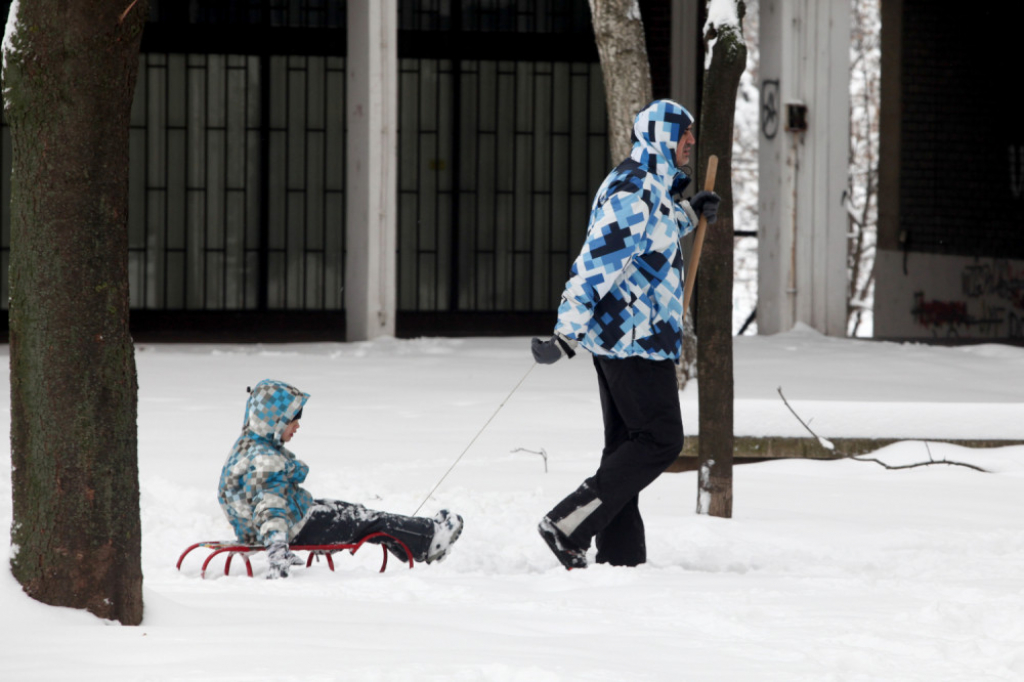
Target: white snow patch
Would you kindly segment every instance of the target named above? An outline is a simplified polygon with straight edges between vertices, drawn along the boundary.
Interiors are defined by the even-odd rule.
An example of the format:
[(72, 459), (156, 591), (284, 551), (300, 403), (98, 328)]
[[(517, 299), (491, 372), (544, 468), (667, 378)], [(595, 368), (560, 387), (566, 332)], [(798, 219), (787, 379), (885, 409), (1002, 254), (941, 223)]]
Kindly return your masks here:
[[(720, 33), (725, 26), (734, 26), (738, 32), (740, 25), (737, 9), (736, 0), (711, 0), (709, 4), (707, 18), (702, 34), (706, 36), (710, 29), (714, 28)], [(709, 68), (716, 43), (718, 39), (717, 36), (707, 44), (705, 56), (705, 71)]]
[(2, 52), (2, 68), (6, 70), (8, 54), (14, 54), (18, 51), (14, 46), (13, 41), (19, 27), (18, 20), (19, 0), (12, 0), (10, 7), (5, 29), (2, 45), (0, 45), (0, 52)]
[[(382, 340), (363, 344), (227, 345), (142, 345), (136, 350), (145, 618), (141, 627), (115, 627), (82, 611), (44, 606), (28, 598), (8, 570), (0, 571), (0, 680), (103, 680), (355, 680), (374, 682), (661, 680), (684, 679), (750, 682), (834, 679), (952, 680), (1019, 679), (1024, 673), (1024, 593), (1019, 586), (1024, 553), (1024, 446), (976, 451), (943, 443), (899, 442), (872, 455), (894, 465), (936, 459), (969, 461), (996, 473), (939, 465), (890, 472), (868, 461), (780, 461), (735, 467), (733, 520), (694, 514), (698, 472), (663, 475), (641, 494), (649, 563), (633, 569), (594, 565), (584, 571), (564, 571), (536, 533), (539, 518), (594, 471), (601, 457), (603, 435), (595, 373), (586, 356), (535, 369), (496, 416), (422, 510), (428, 517), (444, 506), (464, 516), (466, 529), (444, 563), (410, 569), (393, 562), (379, 575), (380, 551), (337, 556), (333, 574), (321, 561), (283, 581), (261, 581), (266, 559), (253, 557), (254, 580), (236, 562), (229, 577), (216, 559), (202, 581), (197, 551), (176, 571), (179, 553), (194, 541), (230, 537), (215, 498), (216, 479), (244, 418), (245, 387), (269, 376), (290, 381), (312, 395), (292, 449), (310, 465), (309, 491), (399, 513), (411, 513), (532, 364), (528, 338)], [(801, 327), (790, 333), (734, 340), (737, 433), (806, 435), (776, 394), (777, 386), (822, 436), (888, 436), (895, 427), (960, 438), (1024, 437), (1024, 348), (994, 345), (948, 348), (825, 337)], [(698, 431), (696, 381), (680, 394), (687, 435)], [(0, 465), (0, 527), (11, 527), (10, 467)], [(519, 446), (548, 453), (548, 473), (535, 455), (509, 452)], [(8, 381), (7, 346), (0, 346), (0, 385)], [(9, 447), (9, 421), (0, 421), (0, 449)], [(0, 415), (9, 408), (9, 391), (0, 390)]]
[(719, 28), (726, 26), (730, 26), (739, 27), (739, 20), (736, 0), (712, 0), (709, 4), (707, 18), (704, 31), (706, 33), (709, 28), (713, 26)]

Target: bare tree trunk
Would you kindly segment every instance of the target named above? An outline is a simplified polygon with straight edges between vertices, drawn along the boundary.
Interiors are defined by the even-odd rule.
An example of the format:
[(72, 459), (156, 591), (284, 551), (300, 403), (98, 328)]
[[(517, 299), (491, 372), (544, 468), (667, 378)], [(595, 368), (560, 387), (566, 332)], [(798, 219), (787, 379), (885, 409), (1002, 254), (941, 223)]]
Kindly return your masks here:
[(628, 156), (632, 145), (631, 133), (634, 116), (652, 100), (652, 87), (641, 14), (637, 0), (589, 0), (596, 43), (602, 68), (609, 122), (609, 140), (612, 162), (617, 164)]
[(4, 98), (12, 139), (10, 290), (11, 433), (13, 509), (11, 570), (28, 595), (44, 603), (86, 609), (101, 617), (136, 625), (142, 620), (142, 583), (136, 417), (137, 388), (133, 348), (128, 326), (129, 306), (127, 255), (128, 134), (141, 37), (149, 0), (36, 0), (17, 4), (5, 39)]
[(715, 190), (723, 199), (716, 224), (708, 226), (698, 275), (697, 357), (699, 380), (699, 484), (697, 512), (728, 518), (732, 515), (733, 413), (732, 310), (734, 225), (731, 174), (733, 129), (737, 88), (746, 63), (746, 47), (740, 30), (745, 7), (743, 0), (736, 0), (736, 25), (709, 26), (706, 39), (712, 60), (704, 78), (701, 115), (698, 121), (698, 161), (701, 179), (705, 176), (709, 155), (718, 155), (719, 165)]

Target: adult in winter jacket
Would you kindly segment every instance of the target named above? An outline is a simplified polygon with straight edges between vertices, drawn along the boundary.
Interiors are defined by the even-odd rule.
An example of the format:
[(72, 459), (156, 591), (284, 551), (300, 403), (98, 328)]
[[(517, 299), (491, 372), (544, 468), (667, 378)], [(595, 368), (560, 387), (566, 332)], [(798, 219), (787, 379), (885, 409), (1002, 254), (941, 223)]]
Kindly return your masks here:
[(681, 351), (683, 319), (683, 261), (678, 240), (693, 229), (700, 214), (714, 223), (720, 199), (714, 192), (699, 192), (689, 201), (677, 199), (690, 181), (684, 170), (695, 142), (692, 116), (684, 107), (670, 100), (657, 100), (635, 116), (631, 156), (614, 168), (598, 189), (592, 207), (586, 240), (574, 263), (559, 306), (554, 335), (548, 340), (533, 339), (532, 351), (537, 363), (550, 364), (565, 356), (572, 358), (578, 345), (593, 354), (602, 406), (605, 445), (598, 471), (552, 509), (538, 525), (542, 537), (565, 568), (585, 568), (591, 540), (596, 538), (597, 562), (631, 566), (646, 562), (645, 532), (638, 504), (639, 492), (657, 478), (682, 450), (683, 434), (675, 369)]
[[(288, 549), (290, 543), (311, 545), (354, 542), (371, 533), (384, 532), (405, 544), (416, 561), (434, 562), (445, 558), (462, 531), (463, 519), (443, 509), (433, 518), (403, 516), (371, 510), (361, 505), (336, 500), (315, 499), (302, 486), (309, 467), (285, 447), (298, 430), (303, 409), (310, 396), (283, 381), (263, 380), (252, 389), (247, 401), (243, 428), (222, 470), (217, 497), (239, 541), (248, 544), (261, 544), (267, 547), (270, 566), (267, 578), (287, 577), (291, 566), (303, 563)], [(374, 538), (402, 560), (408, 560), (401, 546), (385, 539)]]

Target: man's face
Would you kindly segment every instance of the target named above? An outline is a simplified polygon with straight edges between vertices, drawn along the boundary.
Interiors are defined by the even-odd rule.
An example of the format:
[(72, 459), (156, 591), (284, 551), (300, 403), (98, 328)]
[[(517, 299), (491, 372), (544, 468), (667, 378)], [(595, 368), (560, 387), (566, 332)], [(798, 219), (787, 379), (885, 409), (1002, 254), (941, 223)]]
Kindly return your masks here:
[(290, 441), (295, 434), (299, 428), (300, 422), (299, 420), (293, 420), (287, 424), (286, 428), (282, 434), (282, 442), (286, 443)]
[(685, 130), (677, 144), (676, 153), (676, 167), (681, 168), (689, 162), (690, 154), (695, 141), (691, 125)]

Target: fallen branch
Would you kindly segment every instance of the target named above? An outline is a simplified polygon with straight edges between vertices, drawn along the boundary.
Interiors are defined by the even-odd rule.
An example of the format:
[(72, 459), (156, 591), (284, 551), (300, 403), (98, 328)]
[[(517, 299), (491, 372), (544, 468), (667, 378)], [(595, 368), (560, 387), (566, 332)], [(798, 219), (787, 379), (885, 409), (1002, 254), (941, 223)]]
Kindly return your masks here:
[(805, 429), (826, 449), (834, 453), (840, 458), (851, 459), (864, 462), (873, 462), (880, 465), (886, 469), (892, 470), (905, 469), (941, 464), (964, 467), (985, 473), (989, 473), (986, 469), (967, 463), (945, 459), (935, 460), (931, 452), (928, 442), (923, 441), (928, 453), (929, 460), (925, 462), (919, 462), (903, 465), (890, 465), (874, 457), (844, 453), (837, 450), (832, 442), (818, 435), (799, 415), (789, 403), (782, 391), (780, 386), (777, 390), (784, 404)]
[(544, 463), (544, 467), (545, 473), (548, 473), (547, 454), (543, 447), (539, 452), (520, 447), (511, 451), (511, 453), (520, 452), (527, 452), (533, 454), (540, 455), (543, 459)]

